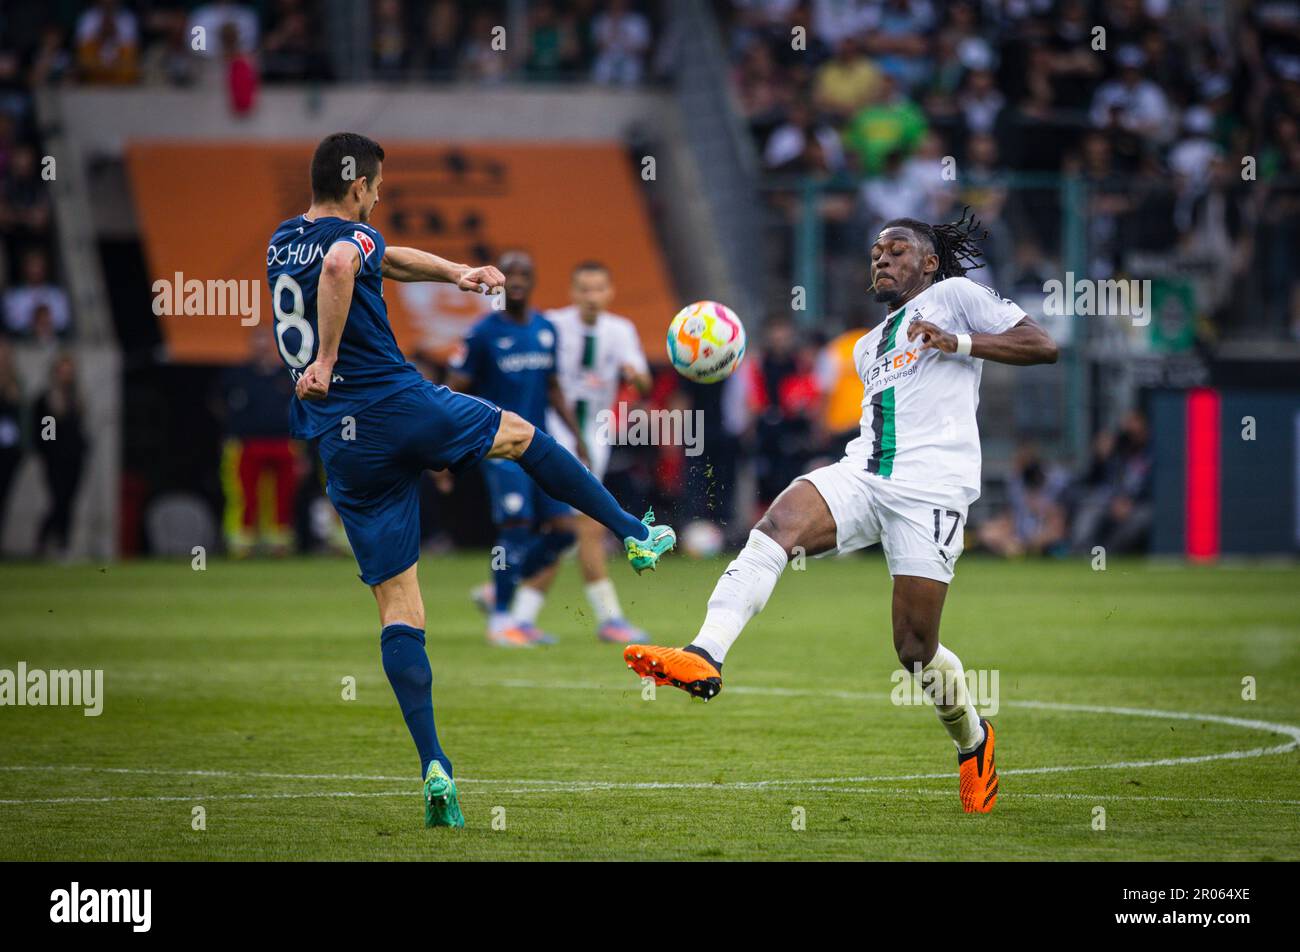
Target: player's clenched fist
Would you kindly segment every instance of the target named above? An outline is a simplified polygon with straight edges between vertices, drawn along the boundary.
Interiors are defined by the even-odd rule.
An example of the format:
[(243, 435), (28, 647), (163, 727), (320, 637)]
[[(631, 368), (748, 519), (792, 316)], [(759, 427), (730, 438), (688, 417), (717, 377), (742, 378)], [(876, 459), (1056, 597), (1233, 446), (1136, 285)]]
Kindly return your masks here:
[(910, 324), (907, 330), (907, 337), (909, 341), (915, 341), (919, 335), (922, 339), (922, 349), (936, 349), (944, 353), (952, 354), (956, 352), (958, 344), (956, 336), (946, 332), (930, 322), (918, 320)]
[(460, 290), (493, 294), (504, 289), (504, 276), (498, 268), (490, 265), (467, 270), (459, 279), (458, 286)]
[(297, 381), (295, 387), (296, 396), (301, 400), (310, 401), (324, 400), (328, 393), (332, 375), (332, 366), (317, 361), (309, 365)]

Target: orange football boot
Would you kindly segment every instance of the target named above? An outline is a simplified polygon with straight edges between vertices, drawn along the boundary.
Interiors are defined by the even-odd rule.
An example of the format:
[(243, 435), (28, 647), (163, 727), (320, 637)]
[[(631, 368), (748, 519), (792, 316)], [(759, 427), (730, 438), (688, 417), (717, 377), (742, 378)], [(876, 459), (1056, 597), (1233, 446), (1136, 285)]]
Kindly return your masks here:
[(652, 677), (657, 685), (670, 684), (706, 701), (720, 693), (722, 685), (720, 668), (703, 655), (682, 649), (645, 645), (629, 645), (622, 653), (628, 666), (641, 678)]
[(974, 750), (964, 754), (958, 753), (959, 773), (959, 795), (965, 813), (990, 813), (996, 802), (998, 790), (998, 779), (994, 757), (995, 735), (991, 723), (985, 719), (980, 719), (985, 732), (984, 741)]

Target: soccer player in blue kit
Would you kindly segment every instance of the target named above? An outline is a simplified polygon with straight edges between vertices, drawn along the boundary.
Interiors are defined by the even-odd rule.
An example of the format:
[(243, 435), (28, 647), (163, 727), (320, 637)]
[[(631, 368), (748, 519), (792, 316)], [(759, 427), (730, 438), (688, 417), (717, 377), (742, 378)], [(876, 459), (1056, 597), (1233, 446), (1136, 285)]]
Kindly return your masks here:
[(425, 469), (461, 470), (485, 459), (513, 459), (549, 495), (586, 513), (623, 538), (630, 563), (638, 573), (653, 566), (676, 542), (671, 527), (651, 525), (624, 511), (584, 466), (530, 422), (489, 402), (430, 383), (402, 355), (389, 324), (382, 294), (382, 279), (447, 282), (472, 293), (501, 289), (504, 276), (493, 266), (473, 268), (413, 248), (389, 247), (368, 220), (379, 199), (384, 151), (375, 141), (356, 133), (334, 133), (320, 142), (311, 163), (312, 204), (307, 212), (279, 224), (266, 251), (278, 349), (296, 384), (289, 417), (293, 437), (314, 441), (326, 470), (328, 495), (340, 515), (366, 584), (372, 588), (380, 615), (382, 664), (421, 759), (426, 826), (464, 826), (450, 762), (438, 742), (431, 698), (432, 673), (425, 649), (425, 612), (416, 574), (419, 551), (419, 479)]
[[(579, 426), (556, 377), (557, 332), (549, 320), (527, 305), (534, 283), (533, 261), (524, 251), (509, 251), (498, 262), (505, 282), (504, 309), (490, 312), (474, 325), (466, 340), (464, 352), (454, 364), (448, 383), (455, 391), (470, 391), (520, 416), (542, 431), (549, 406), (571, 427)], [(517, 462), (505, 458), (485, 460), (481, 468), (491, 499), (493, 520), (499, 532), (493, 561), (494, 597), (486, 634), (491, 645), (523, 647), (555, 640), (531, 622), (512, 618), (511, 609), (519, 584), (551, 566), (577, 540), (572, 508), (542, 491)], [(579, 460), (588, 463), (582, 442), (577, 445)]]

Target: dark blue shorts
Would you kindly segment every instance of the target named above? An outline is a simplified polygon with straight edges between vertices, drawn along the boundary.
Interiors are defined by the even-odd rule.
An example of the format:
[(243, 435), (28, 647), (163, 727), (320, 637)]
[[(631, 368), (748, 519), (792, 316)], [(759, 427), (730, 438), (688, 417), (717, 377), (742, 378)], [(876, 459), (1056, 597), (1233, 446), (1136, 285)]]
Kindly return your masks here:
[(494, 459), (484, 461), (481, 468), (490, 497), (493, 523), (499, 525), (507, 521), (532, 522), (545, 522), (551, 519), (572, 515), (572, 508), (543, 492), (518, 463), (510, 460)]
[(318, 447), (327, 477), (327, 493), (341, 519), (360, 569), (360, 578), (369, 585), (379, 584), (414, 565), (419, 556), (419, 481), (424, 470), (449, 468), (456, 472), (479, 462), (491, 449), (500, 423), (501, 409), (492, 403), (424, 381), (359, 411), (350, 427), (347, 418), (318, 437)]

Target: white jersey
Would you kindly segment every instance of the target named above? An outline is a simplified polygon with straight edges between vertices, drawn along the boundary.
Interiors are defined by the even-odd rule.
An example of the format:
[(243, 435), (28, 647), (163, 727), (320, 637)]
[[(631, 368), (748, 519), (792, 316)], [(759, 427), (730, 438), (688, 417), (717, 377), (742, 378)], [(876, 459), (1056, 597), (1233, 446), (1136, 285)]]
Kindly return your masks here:
[(952, 334), (1002, 333), (1023, 319), (1025, 311), (989, 288), (964, 277), (954, 277), (934, 283), (860, 339), (854, 348), (854, 363), (865, 385), (860, 435), (848, 444), (844, 459), (862, 466), (869, 473), (903, 482), (959, 487), (969, 492), (971, 502), (980, 494), (981, 452), (976, 417), (983, 360), (922, 348), (920, 340), (908, 342), (906, 330), (913, 321), (924, 320)]
[[(571, 405), (588, 448), (608, 442), (600, 434), (613, 429), (599, 427), (600, 412), (612, 408), (622, 380), (621, 368), (628, 364), (642, 372), (649, 372), (636, 327), (626, 318), (602, 311), (591, 325), (583, 321), (575, 305), (545, 312), (557, 331), (557, 373), (565, 399)], [(569, 444), (567, 429), (553, 411), (549, 411), (548, 430), (565, 444)]]

